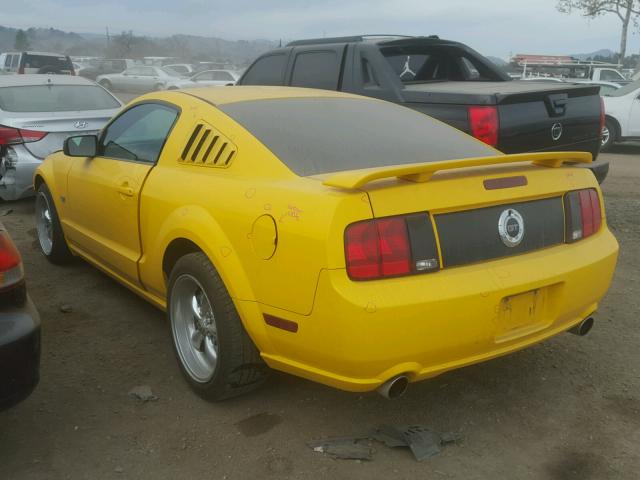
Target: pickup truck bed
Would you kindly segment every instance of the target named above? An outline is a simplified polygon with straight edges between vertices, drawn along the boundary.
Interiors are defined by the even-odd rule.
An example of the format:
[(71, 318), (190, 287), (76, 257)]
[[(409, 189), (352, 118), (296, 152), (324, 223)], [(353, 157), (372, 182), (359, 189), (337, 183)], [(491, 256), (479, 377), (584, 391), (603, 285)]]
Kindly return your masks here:
[[(247, 70), (237, 85), (280, 85), (338, 90), (382, 99), (401, 104), (436, 118), (477, 138), (506, 153), (519, 153), (539, 151), (587, 151), (596, 159), (599, 153), (602, 124), (602, 105), (597, 86), (587, 85), (551, 84), (547, 82), (513, 81), (486, 58), (463, 44), (430, 37), (345, 37), (292, 42), (286, 47), (269, 52), (258, 58)], [(607, 175), (608, 163), (600, 160), (588, 165), (601, 183)]]

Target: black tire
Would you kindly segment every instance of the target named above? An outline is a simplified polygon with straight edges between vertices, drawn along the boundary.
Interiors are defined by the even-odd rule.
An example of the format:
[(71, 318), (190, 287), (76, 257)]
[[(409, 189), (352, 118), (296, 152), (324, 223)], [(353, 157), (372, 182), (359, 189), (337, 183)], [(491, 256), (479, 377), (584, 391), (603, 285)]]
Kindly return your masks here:
[[(616, 123), (610, 118), (605, 118), (605, 126), (603, 131), (603, 136), (600, 151), (605, 152), (609, 151), (615, 142), (618, 136), (618, 131)], [(607, 132), (605, 137), (604, 133)]]
[[(46, 184), (42, 183), (38, 188), (36, 195), (36, 230), (40, 249), (44, 256), (53, 264), (65, 264), (73, 260), (73, 255), (69, 249), (65, 239), (54, 202), (50, 192)], [(50, 234), (51, 244), (50, 248), (46, 248), (43, 242), (43, 239), (40, 234), (41, 225), (38, 223), (42, 220), (39, 217), (41, 210), (39, 206), (42, 201), (46, 201), (50, 218), (51, 236)]]
[(100, 85), (106, 89), (111, 91), (112, 89), (112, 85), (110, 81), (106, 80), (103, 79), (98, 82)]
[[(238, 313), (228, 292), (215, 268), (203, 252), (186, 254), (177, 261), (170, 275), (167, 296), (167, 313), (174, 351), (181, 370), (191, 388), (199, 395), (207, 400), (218, 401), (244, 394), (260, 386), (268, 376), (269, 370), (243, 326)], [(206, 381), (199, 381), (193, 376), (180, 353), (174, 325), (175, 317), (180, 314), (174, 312), (172, 301), (177, 280), (185, 277), (194, 277), (201, 286), (209, 303), (214, 316), (217, 335), (217, 361), (210, 379)], [(179, 311), (177, 304), (174, 309)], [(177, 324), (181, 323), (178, 319)]]

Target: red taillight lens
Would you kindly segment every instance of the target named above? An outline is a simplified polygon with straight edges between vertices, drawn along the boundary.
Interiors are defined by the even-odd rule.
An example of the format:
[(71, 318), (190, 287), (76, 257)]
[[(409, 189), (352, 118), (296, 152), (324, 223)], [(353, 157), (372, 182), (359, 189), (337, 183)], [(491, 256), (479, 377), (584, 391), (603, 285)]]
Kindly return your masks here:
[(499, 124), (497, 107), (493, 106), (470, 106), (468, 109), (469, 124), (472, 135), (476, 138), (491, 146), (496, 146), (498, 142), (498, 138)]
[(345, 243), (347, 266), (347, 270), (351, 278), (358, 279), (367, 279), (381, 277), (381, 272), (378, 233), (375, 221), (367, 221), (354, 224), (347, 228), (345, 236)]
[(17, 249), (8, 235), (5, 231), (0, 230), (0, 289), (11, 286), (23, 280), (23, 276), (22, 263), (20, 255)]
[(347, 228), (345, 234), (345, 244), (347, 271), (351, 279), (358, 280), (367, 280), (385, 277), (405, 275), (412, 272), (412, 259), (407, 224), (404, 217), (390, 217), (354, 223)]
[(605, 126), (605, 108), (604, 101), (602, 97), (600, 97), (600, 107), (601, 105), (600, 112), (600, 128), (599, 133), (601, 134)]
[(376, 221), (379, 240), (379, 248), (381, 260), (381, 270), (383, 276), (405, 275), (411, 271), (411, 254), (408, 235), (407, 226), (404, 218), (398, 217), (384, 218)]
[(565, 240), (568, 242), (573, 242), (590, 236), (598, 232), (601, 226), (602, 217), (599, 197), (596, 189), (585, 189), (567, 193), (564, 198), (566, 226)]
[(32, 130), (18, 129), (12, 127), (8, 127), (0, 125), (0, 145), (9, 145), (39, 141), (47, 135), (47, 132), (33, 131)]

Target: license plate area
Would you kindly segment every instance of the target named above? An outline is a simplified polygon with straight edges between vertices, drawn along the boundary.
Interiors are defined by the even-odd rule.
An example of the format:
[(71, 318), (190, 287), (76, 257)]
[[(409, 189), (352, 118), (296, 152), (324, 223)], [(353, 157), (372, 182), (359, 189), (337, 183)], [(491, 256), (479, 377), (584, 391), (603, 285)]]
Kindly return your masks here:
[(528, 335), (545, 328), (552, 322), (546, 311), (548, 292), (548, 288), (540, 288), (535, 290), (530, 291), (502, 298), (499, 306), (498, 327), (495, 338), (496, 343), (508, 341), (524, 336)]

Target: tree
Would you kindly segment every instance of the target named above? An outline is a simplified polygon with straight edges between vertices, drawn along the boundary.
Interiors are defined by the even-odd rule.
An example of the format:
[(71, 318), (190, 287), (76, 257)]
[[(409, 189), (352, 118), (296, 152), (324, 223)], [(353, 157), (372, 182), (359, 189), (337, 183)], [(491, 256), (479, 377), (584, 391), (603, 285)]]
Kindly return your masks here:
[(30, 46), (28, 37), (25, 31), (20, 29), (16, 32), (14, 46), (15, 50), (20, 51), (24, 51), (29, 50)]
[(557, 9), (561, 12), (566, 13), (570, 13), (574, 10), (580, 10), (585, 17), (592, 18), (608, 14), (616, 14), (622, 23), (621, 35), (620, 40), (619, 61), (621, 64), (624, 60), (626, 52), (628, 28), (631, 22), (637, 25), (638, 16), (640, 13), (640, 0), (558, 0)]

